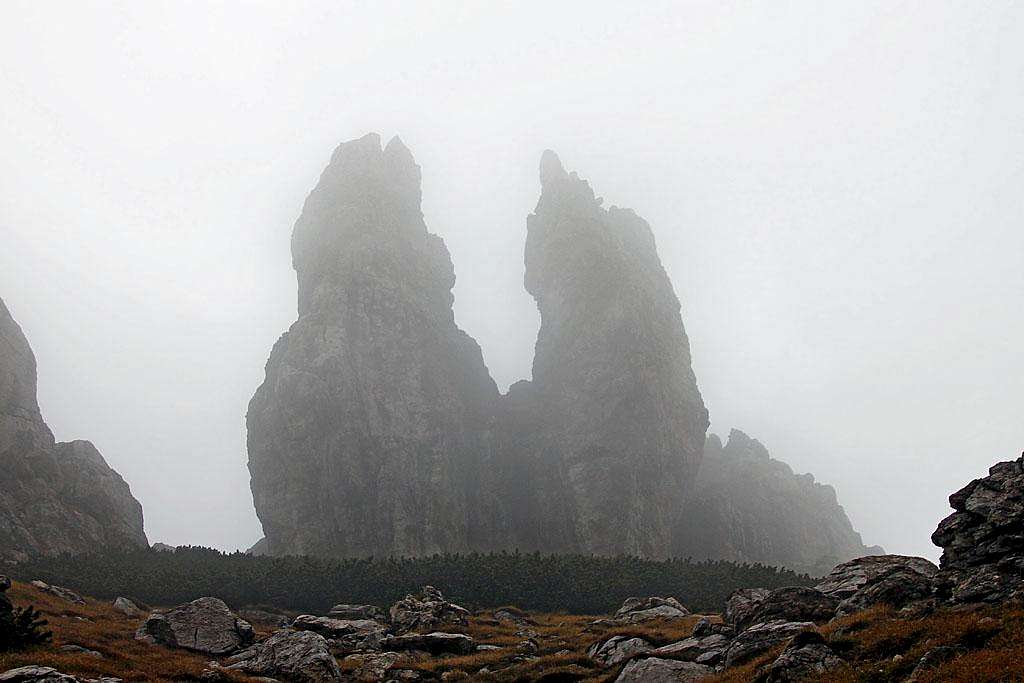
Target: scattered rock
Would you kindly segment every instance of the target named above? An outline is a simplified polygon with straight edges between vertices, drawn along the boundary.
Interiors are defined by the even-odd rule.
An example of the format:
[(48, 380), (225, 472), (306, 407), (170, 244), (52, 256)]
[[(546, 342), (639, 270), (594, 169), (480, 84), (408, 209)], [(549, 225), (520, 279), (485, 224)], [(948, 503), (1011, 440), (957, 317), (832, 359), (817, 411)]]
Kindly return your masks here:
[(136, 639), (152, 644), (181, 648), (213, 655), (225, 655), (236, 651), (251, 644), (254, 639), (254, 631), (249, 623), (237, 617), (221, 599), (210, 597), (204, 597), (166, 611), (152, 613), (136, 632)]
[(690, 613), (685, 607), (674, 598), (652, 597), (642, 598), (630, 597), (625, 600), (623, 604), (613, 617), (613, 621), (625, 623), (637, 623), (654, 619), (678, 619), (687, 617)]
[(775, 588), (755, 604), (751, 605), (752, 610), (735, 623), (736, 629), (741, 630), (753, 624), (779, 620), (794, 622), (809, 621), (819, 623), (829, 622), (835, 615), (839, 600), (813, 588), (798, 586)]
[(698, 681), (714, 674), (715, 670), (711, 667), (691, 662), (686, 662), (677, 660), (650, 657), (628, 661), (614, 683), (684, 683), (692, 681)]
[(941, 598), (954, 604), (1024, 602), (1024, 535), (1020, 530), (1024, 524), (1024, 454), (1020, 459), (994, 464), (987, 477), (976, 479), (948, 498), (954, 512), (940, 523), (932, 536), (933, 543), (942, 548), (938, 589)]
[(518, 627), (526, 627), (535, 623), (525, 612), (513, 607), (506, 607), (494, 611), (492, 616), (497, 621), (514, 625)]
[(387, 619), (384, 610), (374, 605), (337, 604), (332, 607), (329, 612), (329, 616), (339, 619), (346, 620), (370, 620), (379, 622), (383, 622)]
[(269, 676), (299, 683), (317, 683), (341, 680), (341, 672), (325, 637), (310, 631), (297, 631), (281, 629), (265, 640), (230, 658), (228, 668), (256, 675)]
[(433, 632), (425, 634), (409, 633), (404, 635), (390, 636), (383, 639), (380, 646), (383, 651), (419, 651), (426, 652), (432, 655), (445, 654), (457, 654), (462, 655), (469, 654), (476, 650), (476, 643), (471, 637), (458, 633)]
[(796, 635), (777, 659), (760, 672), (756, 680), (760, 683), (792, 683), (813, 677), (819, 677), (834, 671), (844, 664), (843, 660), (835, 655), (822, 636), (817, 631), (806, 631)]
[(114, 600), (112, 604), (115, 609), (130, 618), (137, 618), (143, 616), (144, 612), (130, 599), (123, 597), (119, 597)]
[(769, 649), (773, 646), (789, 639), (801, 632), (814, 629), (814, 622), (792, 622), (780, 620), (755, 624), (738, 634), (731, 643), (725, 654), (724, 662), (727, 667), (743, 663)]
[(394, 604), (389, 611), (392, 627), (399, 633), (411, 631), (427, 631), (445, 627), (449, 628), (453, 626), (465, 627), (468, 623), (469, 612), (463, 608), (447, 601), (439, 590), (431, 586), (425, 586), (419, 594), (411, 594)]
[(587, 649), (587, 656), (605, 667), (610, 667), (620, 663), (638, 654), (649, 652), (653, 647), (643, 638), (618, 635), (593, 644)]
[(86, 604), (84, 599), (77, 593), (69, 589), (59, 586), (51, 585), (39, 580), (32, 580), (31, 585), (40, 590), (55, 596), (66, 601), (76, 604)]
[(0, 674), (0, 682), (5, 683), (78, 683), (78, 679), (72, 676), (61, 673), (51, 667), (33, 666), (27, 666), (9, 670)]

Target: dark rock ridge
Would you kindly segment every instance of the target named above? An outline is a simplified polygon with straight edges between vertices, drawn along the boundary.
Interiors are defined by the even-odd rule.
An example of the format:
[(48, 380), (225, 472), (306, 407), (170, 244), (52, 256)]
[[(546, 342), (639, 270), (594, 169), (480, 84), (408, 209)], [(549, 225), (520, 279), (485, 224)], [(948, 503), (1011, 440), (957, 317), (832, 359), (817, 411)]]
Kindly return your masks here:
[(932, 541), (943, 550), (938, 581), (938, 593), (942, 599), (955, 603), (987, 603), (1024, 602), (1024, 463), (1024, 454), (1020, 459), (997, 463), (990, 468), (988, 476), (973, 481), (948, 498), (954, 512), (942, 521), (932, 536)]
[(95, 447), (88, 441), (57, 443), (41, 415), (36, 397), (36, 362), (26, 337), (0, 299), (0, 560), (21, 560), (31, 556), (81, 552), (148, 545), (144, 532), (142, 508), (120, 475), (109, 467)]
[(693, 490), (685, 500), (683, 514), (686, 523), (678, 527), (677, 547), (680, 555), (779, 565), (814, 575), (824, 574), (837, 564), (859, 556), (882, 553), (881, 548), (866, 548), (837, 500), (834, 488), (816, 482), (811, 474), (798, 475), (784, 462), (773, 459), (762, 443), (733, 428), (724, 447), (716, 434), (709, 435)]
[(541, 197), (527, 221), (525, 284), (542, 314), (531, 378), (500, 395), (484, 364), (478, 345), (456, 325), (452, 309), (454, 270), (443, 240), (427, 231), (420, 207), (420, 169), (397, 137), (382, 148), (379, 136), (371, 135), (338, 146), (293, 229), (292, 252), (298, 283), (298, 319), (275, 345), (247, 416), (252, 495), (267, 537), (252, 552), (353, 557), (512, 549), (660, 557), (690, 555), (765, 562), (821, 572), (866, 550), (828, 489), (765, 457), (762, 464), (741, 457), (739, 440), (700, 471), (709, 417), (697, 387), (678, 299), (659, 259), (650, 226), (630, 209), (604, 208), (586, 181), (565, 171), (554, 152), (544, 152), (540, 165)]

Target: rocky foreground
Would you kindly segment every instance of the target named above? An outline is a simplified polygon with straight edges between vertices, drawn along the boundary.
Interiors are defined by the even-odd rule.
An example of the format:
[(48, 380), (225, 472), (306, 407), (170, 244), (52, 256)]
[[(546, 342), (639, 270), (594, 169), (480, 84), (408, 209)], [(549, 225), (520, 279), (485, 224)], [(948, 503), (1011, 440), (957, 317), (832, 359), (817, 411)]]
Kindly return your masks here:
[[(150, 610), (122, 596), (109, 605), (88, 600), (69, 590), (39, 582), (15, 587), (14, 602), (35, 601), (55, 623), (56, 642), (17, 654), (0, 655), (2, 682), (35, 683), (164, 678), (178, 680), (382, 681), (479, 680), (504, 681), (757, 681), (764, 683), (805, 680), (844, 681), (1019, 680), (1024, 673), (1018, 650), (1024, 642), (1020, 529), (1024, 522), (1024, 455), (1021, 460), (999, 464), (949, 499), (956, 512), (941, 523), (933, 539), (944, 548), (941, 568), (922, 558), (893, 555), (866, 556), (839, 565), (814, 586), (739, 589), (730, 595), (721, 614), (695, 615), (672, 597), (630, 597), (615, 614), (599, 617), (528, 614), (513, 607), (473, 612), (446, 599), (438, 589), (428, 586), (388, 607), (339, 603), (326, 614), (288, 614), (265, 609), (234, 610), (216, 597), (205, 597), (168, 609)], [(11, 584), (0, 578), (0, 594)], [(3, 599), (0, 606), (9, 613), (10, 601)]]

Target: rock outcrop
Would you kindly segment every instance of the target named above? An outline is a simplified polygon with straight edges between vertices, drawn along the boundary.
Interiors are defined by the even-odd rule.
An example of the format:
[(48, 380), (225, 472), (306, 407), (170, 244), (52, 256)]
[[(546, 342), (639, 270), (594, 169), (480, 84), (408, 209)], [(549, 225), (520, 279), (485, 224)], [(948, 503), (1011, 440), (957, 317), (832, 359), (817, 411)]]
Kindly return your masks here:
[(709, 435), (693, 491), (685, 500), (683, 515), (686, 523), (679, 526), (676, 546), (680, 556), (763, 563), (818, 575), (824, 574), (838, 563), (867, 554), (880, 554), (881, 548), (866, 548), (839, 503), (834, 488), (816, 482), (811, 474), (796, 475), (786, 463), (774, 459), (760, 442), (734, 428), (724, 446), (716, 434)]
[(109, 467), (95, 447), (87, 441), (56, 443), (40, 412), (36, 396), (37, 375), (35, 358), (23, 332), (0, 299), (0, 472), (0, 560), (17, 561), (33, 556), (147, 546), (141, 505), (132, 497), (129, 487), (119, 475)]
[(1024, 454), (1018, 460), (996, 463), (990, 468), (988, 477), (976, 479), (948, 498), (954, 512), (942, 521), (932, 536), (932, 542), (943, 549), (940, 563), (939, 596), (954, 603), (999, 603), (1024, 601), (1024, 505)]
[(339, 146), (306, 203), (292, 235), (292, 255), (298, 281), (298, 319), (275, 345), (266, 368), (266, 378), (251, 401), (247, 415), (249, 462), (254, 500), (271, 554), (322, 554), (338, 556), (413, 555), (491, 547), (496, 531), (479, 521), (487, 516), (480, 474), (486, 467), (480, 456), (489, 451), (486, 438), (498, 392), (484, 365), (479, 345), (455, 325), (452, 307), (455, 275), (444, 241), (427, 230), (420, 207), (420, 171), (408, 150), (396, 137), (382, 150), (379, 137), (373, 134)]
[(531, 380), (515, 383), (500, 396), (475, 342), (456, 326), (452, 310), (454, 269), (443, 241), (428, 231), (421, 212), (420, 169), (397, 137), (382, 148), (376, 134), (340, 145), (304, 206), (293, 232), (292, 252), (298, 283), (298, 319), (275, 345), (247, 416), (252, 495), (267, 537), (250, 552), (355, 557), (512, 549), (660, 558), (683, 555), (761, 562), (820, 572), (866, 551), (829, 489), (760, 454), (740, 432), (701, 466), (709, 417), (696, 383), (679, 301), (658, 256), (651, 227), (630, 209), (604, 208), (586, 181), (565, 170), (554, 152), (544, 152), (540, 166), (541, 196), (527, 223), (524, 285), (537, 302), (541, 318)]
[(227, 668), (258, 676), (266, 676), (297, 683), (320, 683), (343, 680), (336, 660), (331, 653), (328, 641), (321, 635), (308, 631), (279, 630), (263, 641), (231, 657)]
[(939, 568), (925, 558), (896, 555), (880, 555), (858, 558), (837, 566), (816, 586), (817, 590), (840, 601), (836, 611), (838, 615), (845, 615), (882, 604), (899, 609), (931, 598), (934, 592)]
[(203, 597), (163, 612), (153, 612), (138, 629), (134, 638), (150, 644), (174, 648), (180, 648), (212, 655), (223, 655), (233, 653), (252, 644), (256, 634), (250, 624), (233, 613), (221, 599), (210, 597)]

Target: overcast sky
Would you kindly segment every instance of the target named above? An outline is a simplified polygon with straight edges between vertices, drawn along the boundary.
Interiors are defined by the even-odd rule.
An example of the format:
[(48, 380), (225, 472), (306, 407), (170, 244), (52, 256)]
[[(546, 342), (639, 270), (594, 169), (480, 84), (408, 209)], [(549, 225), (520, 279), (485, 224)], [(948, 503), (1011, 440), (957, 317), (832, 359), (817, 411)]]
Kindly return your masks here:
[(550, 146), (610, 204), (632, 207), (650, 222), (682, 305), (698, 380), (717, 433), (737, 427), (762, 440), (776, 457), (833, 485), (864, 540), (890, 551), (938, 556), (928, 537), (947, 510), (947, 494), (1024, 447), (1024, 6), (1015, 2), (688, 2), (342, 3), (4, 2), (0, 6), (0, 292), (36, 350), (42, 411), (58, 439), (90, 438), (143, 502), (150, 541), (245, 548), (261, 536), (247, 485), (244, 415), (273, 343), (295, 318), (295, 285), (288, 240), (303, 201), (337, 144), (370, 131), (401, 136), (423, 168), (425, 220), (447, 243), (456, 266), (456, 319), (479, 343), (500, 387), (529, 375), (539, 315), (522, 286), (525, 219), (537, 201), (539, 154)]

